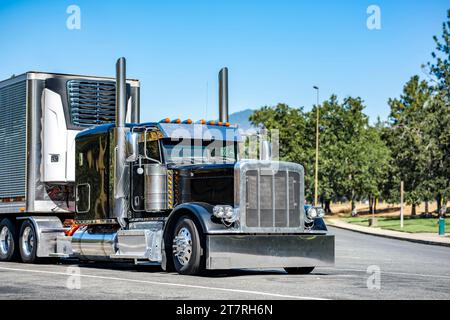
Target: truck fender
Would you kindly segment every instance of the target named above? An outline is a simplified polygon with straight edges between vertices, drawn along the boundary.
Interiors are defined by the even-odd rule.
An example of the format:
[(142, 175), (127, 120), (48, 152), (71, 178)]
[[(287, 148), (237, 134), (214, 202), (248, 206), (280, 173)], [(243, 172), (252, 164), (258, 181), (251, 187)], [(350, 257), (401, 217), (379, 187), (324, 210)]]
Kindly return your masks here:
[(58, 236), (63, 236), (65, 230), (61, 221), (58, 217), (54, 216), (31, 216), (27, 217), (21, 217), (16, 220), (27, 220), (31, 222), (35, 230), (37, 239), (37, 245), (38, 245), (36, 253), (37, 257), (48, 257), (52, 253), (56, 253), (56, 242)]
[(172, 231), (178, 218), (184, 215), (188, 215), (192, 217), (195, 222), (196, 222), (200, 232), (204, 235), (213, 230), (223, 230), (227, 228), (221, 223), (216, 223), (211, 219), (213, 206), (205, 203), (183, 203), (175, 208), (170, 214), (167, 219), (163, 230), (162, 253), (162, 261), (161, 265), (164, 271), (173, 271), (172, 261), (168, 257), (171, 247), (171, 241)]

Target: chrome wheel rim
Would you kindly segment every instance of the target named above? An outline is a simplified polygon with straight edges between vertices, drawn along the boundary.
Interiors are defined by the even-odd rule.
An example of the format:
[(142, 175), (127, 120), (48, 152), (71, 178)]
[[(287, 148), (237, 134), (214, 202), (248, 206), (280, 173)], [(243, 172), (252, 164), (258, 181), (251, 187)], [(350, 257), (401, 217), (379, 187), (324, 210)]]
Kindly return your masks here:
[(184, 266), (189, 263), (192, 253), (192, 238), (190, 233), (187, 228), (183, 227), (179, 231), (177, 235), (173, 241), (173, 252), (179, 263)]
[(11, 246), (12, 242), (12, 235), (9, 229), (5, 226), (3, 226), (0, 232), (0, 251), (2, 255), (7, 255)]
[(27, 226), (24, 231), (21, 238), (21, 247), (23, 252), (26, 256), (30, 256), (33, 250), (35, 242), (34, 233), (31, 227)]

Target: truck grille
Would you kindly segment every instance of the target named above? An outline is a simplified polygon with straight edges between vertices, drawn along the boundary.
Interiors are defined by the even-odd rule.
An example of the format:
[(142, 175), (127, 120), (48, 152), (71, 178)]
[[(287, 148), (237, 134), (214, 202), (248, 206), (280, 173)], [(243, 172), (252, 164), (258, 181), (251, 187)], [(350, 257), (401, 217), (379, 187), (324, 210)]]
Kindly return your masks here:
[(73, 124), (78, 126), (87, 127), (94, 125), (115, 122), (115, 81), (109, 81), (75, 80), (71, 80), (67, 82), (68, 90), (68, 96)]
[(300, 187), (300, 173), (281, 169), (277, 170), (261, 169), (255, 169), (247, 170), (245, 176), (246, 191), (245, 192), (245, 223), (248, 228), (294, 228), (300, 226), (300, 196), (301, 192)]

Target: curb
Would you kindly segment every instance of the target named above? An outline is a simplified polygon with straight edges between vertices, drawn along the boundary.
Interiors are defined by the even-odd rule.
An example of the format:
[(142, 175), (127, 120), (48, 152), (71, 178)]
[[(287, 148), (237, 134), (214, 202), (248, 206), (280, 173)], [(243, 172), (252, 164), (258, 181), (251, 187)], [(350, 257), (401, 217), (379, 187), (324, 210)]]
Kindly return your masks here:
[(328, 225), (335, 228), (352, 231), (358, 233), (387, 238), (406, 241), (430, 245), (435, 245), (439, 246), (450, 247), (450, 243), (438, 242), (430, 240), (413, 239), (405, 237), (399, 237), (401, 236), (383, 234), (373, 233), (366, 231), (353, 229), (349, 227), (343, 226), (339, 226), (332, 223), (333, 222), (326, 221), (327, 225)]

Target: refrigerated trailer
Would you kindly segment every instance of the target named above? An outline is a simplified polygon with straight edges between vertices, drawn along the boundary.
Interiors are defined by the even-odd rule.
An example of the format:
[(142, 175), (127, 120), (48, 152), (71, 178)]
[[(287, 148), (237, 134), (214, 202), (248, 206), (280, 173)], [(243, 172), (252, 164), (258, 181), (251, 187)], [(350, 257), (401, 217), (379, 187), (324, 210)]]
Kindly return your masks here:
[(0, 202), (0, 261), (10, 261), (16, 259), (28, 262), (51, 258), (75, 258), (88, 261), (131, 261), (137, 264), (160, 264), (164, 270), (174, 270), (182, 274), (198, 274), (207, 269), (256, 268), (283, 268), (292, 273), (309, 273), (316, 267), (334, 264), (334, 236), (328, 233), (321, 208), (305, 205), (304, 192), (304, 168), (299, 164), (271, 160), (267, 141), (260, 141), (258, 159), (245, 159), (240, 151), (245, 145), (243, 136), (238, 128), (228, 122), (228, 72), (225, 67), (219, 74), (219, 119), (211, 121), (173, 120), (166, 118), (160, 121), (139, 123), (139, 81), (125, 79), (125, 58), (117, 61), (115, 81), (109, 78), (31, 72), (0, 82)]
[[(47, 257), (53, 250), (53, 240), (64, 231), (64, 220), (74, 220), (75, 206), (74, 192), (75, 182), (75, 138), (78, 133), (87, 128), (115, 121), (115, 78), (36, 72), (27, 72), (0, 82), (0, 218), (2, 225), (0, 232), (0, 260), (7, 260), (20, 257), (19, 236), (24, 223), (32, 225), (36, 234), (36, 257)], [(126, 84), (127, 96), (126, 116), (128, 122), (139, 122), (139, 80), (128, 80)], [(35, 260), (23, 256), (22, 260)]]

